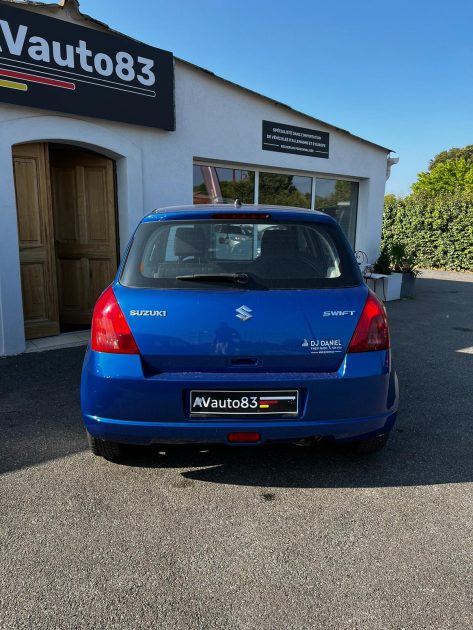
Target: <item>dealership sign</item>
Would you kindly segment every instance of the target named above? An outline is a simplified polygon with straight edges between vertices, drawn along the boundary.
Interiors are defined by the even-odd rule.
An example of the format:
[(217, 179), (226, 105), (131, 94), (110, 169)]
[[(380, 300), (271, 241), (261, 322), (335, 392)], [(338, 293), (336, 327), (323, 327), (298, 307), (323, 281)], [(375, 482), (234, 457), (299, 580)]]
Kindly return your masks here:
[(329, 159), (329, 133), (270, 121), (263, 121), (262, 134), (262, 149), (272, 151)]
[(172, 54), (113, 34), (87, 28), (25, 10), (0, 5), (0, 101), (8, 103), (106, 119), (171, 130), (175, 130), (174, 99), (174, 74)]

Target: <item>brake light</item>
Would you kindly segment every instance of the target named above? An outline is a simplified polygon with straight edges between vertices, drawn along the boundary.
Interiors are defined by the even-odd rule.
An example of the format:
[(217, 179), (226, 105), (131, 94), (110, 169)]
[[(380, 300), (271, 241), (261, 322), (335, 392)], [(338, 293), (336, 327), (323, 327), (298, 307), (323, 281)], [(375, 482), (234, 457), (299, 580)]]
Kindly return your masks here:
[(217, 213), (212, 215), (212, 219), (235, 220), (267, 220), (271, 218), (271, 214), (255, 213), (241, 213), (243, 212), (235, 213), (228, 213)]
[(390, 345), (389, 330), (386, 311), (384, 306), (372, 291), (370, 291), (362, 313), (349, 346), (348, 353), (375, 351), (389, 349)]
[(128, 324), (111, 287), (109, 287), (100, 297), (97, 302), (94, 309), (92, 321), (91, 342), (92, 350), (100, 352), (124, 354), (140, 354)]

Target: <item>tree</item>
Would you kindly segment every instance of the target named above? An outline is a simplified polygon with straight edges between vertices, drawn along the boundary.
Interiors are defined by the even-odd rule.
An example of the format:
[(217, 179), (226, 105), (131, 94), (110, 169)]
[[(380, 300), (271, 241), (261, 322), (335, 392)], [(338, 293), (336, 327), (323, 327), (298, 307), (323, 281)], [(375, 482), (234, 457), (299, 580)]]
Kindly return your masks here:
[(429, 167), (427, 172), (418, 173), (418, 180), (413, 184), (412, 189), (415, 194), (419, 193), (431, 196), (436, 196), (442, 193), (460, 191), (469, 191), (473, 190), (473, 145), (468, 145), (462, 148), (453, 148), (438, 153), (429, 163)]
[(460, 191), (473, 191), (473, 160), (469, 161), (463, 157), (447, 159), (436, 163), (428, 172), (419, 173), (417, 182), (413, 184), (412, 189), (415, 194), (421, 193), (425, 193), (431, 196), (437, 196), (442, 193)]
[(464, 159), (468, 162), (473, 164), (473, 145), (468, 145), (462, 148), (452, 148), (448, 150), (443, 151), (437, 154), (429, 163), (429, 171), (439, 164), (447, 161), (453, 159), (455, 160), (460, 159)]
[(384, 202), (385, 208), (390, 208), (396, 205), (397, 199), (396, 195), (391, 193), (389, 193), (385, 195)]

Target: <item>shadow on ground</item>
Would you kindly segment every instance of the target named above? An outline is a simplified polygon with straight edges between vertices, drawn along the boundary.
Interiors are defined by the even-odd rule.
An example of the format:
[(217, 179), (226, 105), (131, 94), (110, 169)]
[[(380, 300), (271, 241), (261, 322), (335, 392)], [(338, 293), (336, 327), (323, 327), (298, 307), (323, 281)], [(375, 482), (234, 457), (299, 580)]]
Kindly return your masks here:
[[(473, 354), (463, 351), (473, 346), (473, 282), (419, 278), (416, 299), (391, 303), (389, 309), (395, 361), (401, 386), (401, 402), (398, 424), (384, 452), (369, 456), (354, 455), (326, 444), (309, 447), (278, 445), (259, 447), (240, 447), (156, 446), (145, 448), (127, 448), (124, 457), (115, 465), (164, 469), (187, 469), (180, 473), (184, 478), (212, 483), (264, 487), (386, 487), (469, 482), (473, 480), (472, 448), (473, 444)], [(79, 380), (84, 347), (0, 360), (0, 472), (10, 471), (79, 452), (87, 448), (79, 409)]]
[(85, 351), (84, 346), (70, 349), (28, 354), (0, 360), (0, 473), (37, 464), (85, 450), (87, 446), (80, 413), (79, 390), (80, 372)]

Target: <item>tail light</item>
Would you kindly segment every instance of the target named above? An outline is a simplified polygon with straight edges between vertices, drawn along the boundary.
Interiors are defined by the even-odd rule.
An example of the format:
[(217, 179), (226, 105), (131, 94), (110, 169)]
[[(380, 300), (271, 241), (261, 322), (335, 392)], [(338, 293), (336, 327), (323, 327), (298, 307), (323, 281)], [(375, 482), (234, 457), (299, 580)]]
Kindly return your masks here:
[(365, 352), (389, 349), (390, 345), (389, 330), (386, 311), (384, 306), (372, 291), (370, 291), (362, 313), (349, 346), (348, 352)]
[(109, 287), (100, 297), (97, 302), (94, 309), (92, 321), (91, 342), (92, 350), (100, 352), (123, 354), (140, 354), (128, 324), (111, 287)]

